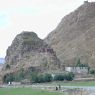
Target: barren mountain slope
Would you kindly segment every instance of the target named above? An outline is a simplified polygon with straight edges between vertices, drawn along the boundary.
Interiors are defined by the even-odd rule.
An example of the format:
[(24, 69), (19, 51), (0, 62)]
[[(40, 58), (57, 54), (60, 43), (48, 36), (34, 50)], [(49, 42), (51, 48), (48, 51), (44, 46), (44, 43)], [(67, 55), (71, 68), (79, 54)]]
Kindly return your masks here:
[(63, 18), (55, 30), (51, 32), (45, 40), (56, 52), (57, 56), (61, 61), (67, 65), (70, 64), (68, 65), (75, 63), (75, 62), (79, 57), (81, 61), (81, 62), (90, 64), (90, 66), (95, 66), (95, 2), (87, 2), (86, 0), (86, 2), (73, 12)]

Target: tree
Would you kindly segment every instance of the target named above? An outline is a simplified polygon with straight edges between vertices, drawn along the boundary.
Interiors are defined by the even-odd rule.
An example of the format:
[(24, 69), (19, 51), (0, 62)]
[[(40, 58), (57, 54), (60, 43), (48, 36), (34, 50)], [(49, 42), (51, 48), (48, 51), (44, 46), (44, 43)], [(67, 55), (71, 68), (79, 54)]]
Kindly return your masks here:
[(55, 75), (54, 78), (55, 81), (63, 81), (64, 79), (64, 75), (58, 74), (60, 75)]
[(76, 63), (77, 64), (75, 65), (80, 67), (81, 63), (79, 58)]
[(51, 74), (38, 74), (34, 72), (31, 74), (31, 81), (35, 83), (39, 83), (48, 82), (52, 81), (52, 77)]
[(90, 74), (91, 74), (95, 75), (95, 70), (93, 68), (91, 71), (90, 69)]
[(3, 80), (4, 84), (5, 83), (11, 82), (15, 80), (14, 75), (12, 73), (4, 75)]
[(60, 75), (62, 74), (56, 75), (54, 77), (54, 81), (64, 81), (62, 80), (72, 81), (74, 77), (74, 74), (72, 72), (68, 72), (70, 73), (67, 73), (63, 75), (64, 74)]
[(41, 83), (45, 82), (45, 80), (44, 75), (38, 75), (37, 77), (38, 81), (36, 82)]
[(34, 72), (32, 72), (31, 75), (31, 79), (30, 80), (35, 83), (39, 82), (38, 81), (38, 73)]
[(74, 75), (71, 71), (70, 73), (68, 73), (64, 75), (64, 79), (68, 81), (72, 81), (74, 77)]
[(20, 81), (24, 79), (25, 78), (24, 69), (22, 67), (15, 75), (15, 81)]
[(44, 81), (47, 82), (51, 82), (53, 78), (52, 78), (51, 74), (45, 74), (44, 77)]

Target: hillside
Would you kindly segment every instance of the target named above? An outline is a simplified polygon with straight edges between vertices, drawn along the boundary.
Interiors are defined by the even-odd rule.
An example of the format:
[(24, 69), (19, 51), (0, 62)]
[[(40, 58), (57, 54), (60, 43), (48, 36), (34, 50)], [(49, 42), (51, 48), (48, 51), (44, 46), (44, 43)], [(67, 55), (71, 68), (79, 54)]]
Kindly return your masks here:
[[(23, 31), (22, 33), (17, 35), (13, 41), (10, 47), (8, 47), (7, 52), (5, 59), (5, 63), (6, 62), (4, 67), (6, 71), (8, 69), (9, 71), (14, 72), (19, 70), (23, 68), (25, 70), (32, 69), (33, 71), (37, 71), (42, 72), (50, 70), (58, 70), (60, 67), (60, 62), (57, 57), (56, 54), (51, 47), (44, 42), (44, 41), (39, 38), (38, 38), (37, 34), (33, 32)], [(10, 67), (10, 69), (9, 69), (6, 67)]]
[(49, 34), (45, 40), (47, 44), (49, 44), (54, 50), (55, 51), (56, 51), (57, 56), (63, 64), (64, 63), (67, 67), (67, 65), (71, 65), (75, 63), (77, 59), (80, 59), (82, 63), (88, 64), (93, 67), (94, 66), (95, 68), (95, 2), (89, 2), (85, 1), (83, 5), (82, 5), (77, 9), (73, 12), (72, 12), (64, 17), (59, 24), (56, 29)]
[(13, 71), (23, 68), (27, 70), (30, 68), (34, 69), (32, 70), (37, 70), (41, 72), (55, 70), (60, 70), (64, 68), (64, 64), (66, 66), (74, 65), (76, 62), (76, 61), (80, 59), (80, 61), (84, 64), (89, 64), (90, 67), (95, 67), (95, 2), (91, 2), (85, 1), (83, 5), (82, 5), (74, 11), (64, 17), (56, 28), (55, 30), (54, 30), (43, 40), (38, 37), (36, 33), (32, 32), (24, 31), (16, 36), (11, 45), (12, 46), (9, 46), (6, 53), (5, 62), (6, 63), (4, 67), (5, 71), (6, 69), (6, 65), (8, 65), (10, 66), (10, 70), (14, 70)]

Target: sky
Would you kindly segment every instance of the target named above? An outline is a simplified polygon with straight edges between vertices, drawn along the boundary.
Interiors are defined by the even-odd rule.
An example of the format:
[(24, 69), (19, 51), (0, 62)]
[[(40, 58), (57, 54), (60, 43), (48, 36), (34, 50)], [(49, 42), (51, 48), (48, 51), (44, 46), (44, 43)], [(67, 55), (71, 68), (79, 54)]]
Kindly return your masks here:
[[(38, 36), (43, 39), (52, 31), (53, 31), (64, 16), (73, 11), (77, 8), (82, 4), (83, 4), (84, 0), (0, 0), (0, 57), (5, 57), (7, 48), (11, 45), (12, 42), (16, 35), (22, 32), (23, 31), (32, 31), (36, 33), (37, 33)], [(91, 1), (93, 0), (88, 0)]]

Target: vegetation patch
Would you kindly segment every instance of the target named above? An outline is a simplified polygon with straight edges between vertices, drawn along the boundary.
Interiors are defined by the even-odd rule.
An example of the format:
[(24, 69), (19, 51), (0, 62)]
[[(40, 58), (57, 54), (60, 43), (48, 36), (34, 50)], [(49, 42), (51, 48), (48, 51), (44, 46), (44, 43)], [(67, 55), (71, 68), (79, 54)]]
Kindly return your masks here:
[(43, 90), (34, 89), (30, 88), (0, 88), (0, 95), (63, 95), (63, 94), (55, 92), (51, 92)]
[(46, 85), (55, 85), (68, 86), (95, 86), (95, 81), (79, 81), (81, 82), (72, 81), (68, 82), (67, 80), (67, 82), (61, 81), (56, 81), (58, 82), (53, 82), (49, 84), (49, 83)]

